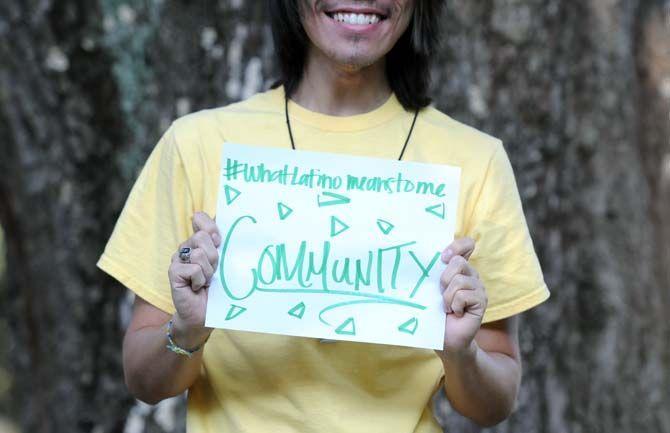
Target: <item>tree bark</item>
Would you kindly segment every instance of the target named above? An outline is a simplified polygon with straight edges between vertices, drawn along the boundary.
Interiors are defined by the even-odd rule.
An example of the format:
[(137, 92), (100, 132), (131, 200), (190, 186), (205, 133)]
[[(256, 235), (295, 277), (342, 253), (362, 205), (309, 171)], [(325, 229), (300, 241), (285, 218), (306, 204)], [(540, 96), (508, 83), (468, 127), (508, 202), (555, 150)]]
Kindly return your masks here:
[[(443, 396), (436, 397), (436, 414), (449, 432), (670, 432), (670, 418), (663, 409), (670, 407), (670, 326), (664, 316), (670, 307), (670, 126), (667, 119), (670, 111), (670, 6), (668, 0), (562, 0), (498, 0), (494, 2), (449, 1), (444, 20), (445, 38), (434, 68), (435, 105), (453, 117), (503, 139), (514, 166), (528, 221), (552, 296), (549, 302), (524, 315), (521, 334), (525, 376), (517, 411), (507, 421), (491, 429), (481, 429), (451, 410)], [(121, 287), (94, 268), (137, 172), (160, 135), (175, 117), (203, 108), (223, 105), (267, 88), (274, 77), (272, 45), (263, 2), (209, 1), (132, 2), (128, 0), (4, 0), (0, 5), (0, 201), (0, 219), (7, 242), (6, 290), (0, 306), (11, 326), (12, 412), (26, 432), (176, 432), (184, 430), (182, 398), (152, 408), (132, 401), (123, 384), (120, 357), (121, 336), (129, 314), (129, 300)]]
[[(552, 296), (549, 302), (525, 315), (522, 332), (524, 378), (518, 411), (502, 425), (484, 431), (603, 432), (670, 431), (668, 388), (668, 321), (663, 319), (668, 308), (668, 229), (668, 187), (661, 179), (659, 161), (669, 152), (667, 123), (668, 101), (660, 93), (658, 79), (668, 80), (667, 55), (670, 45), (667, 23), (663, 29), (663, 1), (514, 1), (489, 2), (450, 1), (447, 44), (441, 56), (437, 82), (447, 83), (439, 89), (439, 105), (447, 112), (503, 139), (512, 159), (529, 223)], [(453, 431), (472, 432), (483, 431), (447, 409), (440, 416)], [(655, 84), (645, 73), (653, 62), (660, 62), (665, 52), (666, 70), (657, 72)]]
[(6, 235), (7, 255), (6, 293), (2, 305), (11, 327), (11, 366), (13, 371), (12, 410), (25, 432), (103, 431), (122, 431), (130, 399), (124, 390), (119, 353), (122, 330), (119, 323), (118, 304), (124, 294), (97, 271), (94, 264), (128, 188), (121, 180), (115, 159), (127, 143), (116, 83), (111, 79), (113, 60), (96, 41), (102, 32), (99, 6), (94, 1), (16, 1), (0, 2), (0, 173), (0, 219)]

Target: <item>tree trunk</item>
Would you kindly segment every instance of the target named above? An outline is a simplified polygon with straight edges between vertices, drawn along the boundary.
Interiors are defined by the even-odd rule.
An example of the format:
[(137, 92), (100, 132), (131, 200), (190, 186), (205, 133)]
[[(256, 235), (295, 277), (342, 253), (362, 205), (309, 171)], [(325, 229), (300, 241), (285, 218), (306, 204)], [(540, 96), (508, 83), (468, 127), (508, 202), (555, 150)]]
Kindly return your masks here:
[[(553, 298), (524, 316), (521, 338), (524, 360), (524, 380), (517, 412), (507, 421), (491, 429), (480, 429), (451, 410), (442, 395), (436, 399), (436, 414), (450, 432), (670, 432), (670, 417), (662, 410), (670, 406), (670, 328), (664, 314), (670, 307), (670, 127), (667, 116), (670, 109), (670, 6), (668, 0), (561, 0), (499, 0), (492, 2), (450, 0), (444, 21), (445, 41), (434, 69), (436, 105), (448, 114), (503, 139), (514, 165), (527, 217)], [(129, 314), (129, 300), (122, 288), (94, 268), (136, 174), (159, 136), (176, 116), (241, 99), (267, 87), (273, 78), (272, 45), (263, 2), (193, 0), (164, 2), (119, 0), (4, 0), (0, 5), (0, 196), (0, 217), (7, 244), (7, 271), (0, 309), (11, 325), (12, 413), (25, 432), (183, 432), (183, 399), (173, 399), (155, 409), (132, 401), (124, 387), (120, 362), (121, 336)]]
[(12, 413), (27, 432), (121, 431), (130, 400), (123, 386), (119, 353), (122, 329), (119, 323), (118, 303), (125, 294), (97, 271), (94, 264), (128, 189), (127, 180), (121, 180), (115, 160), (128, 144), (115, 81), (111, 80), (113, 60), (98, 42), (101, 32), (100, 9), (96, 2), (4, 0), (0, 5), (0, 170), (0, 218), (6, 235), (7, 253), (6, 291), (2, 303), (3, 315), (8, 318), (11, 333), (10, 356), (14, 379), (11, 394)]
[[(505, 432), (670, 432), (668, 381), (668, 321), (664, 319), (669, 308), (668, 247), (669, 204), (668, 199), (668, 101), (660, 93), (660, 81), (670, 79), (667, 55), (670, 45), (667, 22), (663, 28), (663, 1), (516, 1), (477, 2), (449, 1), (447, 45), (441, 56), (437, 82), (447, 83), (438, 89), (440, 106), (456, 117), (501, 137), (512, 157), (527, 216), (552, 296), (549, 302), (524, 316), (522, 335), (524, 378), (518, 411), (506, 422), (486, 431)], [(482, 430), (447, 409), (440, 414), (452, 431), (475, 432)], [(659, 161), (666, 155), (664, 182)], [(664, 58), (665, 70), (659, 64)]]

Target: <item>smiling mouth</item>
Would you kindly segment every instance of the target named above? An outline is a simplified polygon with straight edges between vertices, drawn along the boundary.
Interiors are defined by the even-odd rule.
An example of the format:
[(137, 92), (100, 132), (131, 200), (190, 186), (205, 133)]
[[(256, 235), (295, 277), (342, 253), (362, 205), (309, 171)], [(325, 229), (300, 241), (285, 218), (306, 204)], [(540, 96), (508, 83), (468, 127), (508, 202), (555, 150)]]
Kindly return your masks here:
[(356, 25), (368, 25), (375, 24), (388, 18), (384, 15), (373, 13), (355, 13), (347, 11), (334, 11), (332, 12), (324, 12), (328, 17), (338, 22), (347, 24)]

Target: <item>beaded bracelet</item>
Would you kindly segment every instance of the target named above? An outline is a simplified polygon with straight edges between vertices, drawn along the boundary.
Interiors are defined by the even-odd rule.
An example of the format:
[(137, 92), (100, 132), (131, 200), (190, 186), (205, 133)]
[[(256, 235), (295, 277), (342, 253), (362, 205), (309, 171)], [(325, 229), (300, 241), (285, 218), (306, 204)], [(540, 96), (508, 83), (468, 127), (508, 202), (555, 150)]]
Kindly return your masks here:
[(209, 335), (207, 338), (202, 344), (190, 350), (181, 347), (176, 344), (173, 339), (172, 332), (173, 324), (173, 320), (169, 320), (167, 328), (167, 337), (168, 343), (165, 347), (169, 350), (180, 355), (184, 355), (190, 358), (195, 353), (202, 349), (202, 348), (209, 338)]

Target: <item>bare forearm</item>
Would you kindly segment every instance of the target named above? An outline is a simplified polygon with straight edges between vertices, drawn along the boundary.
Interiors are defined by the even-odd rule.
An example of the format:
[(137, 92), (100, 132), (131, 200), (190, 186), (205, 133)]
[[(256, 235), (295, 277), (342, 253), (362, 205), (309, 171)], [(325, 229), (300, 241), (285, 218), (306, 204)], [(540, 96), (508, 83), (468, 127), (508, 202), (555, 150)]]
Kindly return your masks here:
[[(137, 398), (150, 404), (154, 404), (166, 398), (180, 394), (190, 387), (199, 375), (202, 358), (202, 350), (195, 353), (190, 357), (177, 354), (166, 348), (167, 341), (166, 334), (167, 326), (148, 326), (129, 332), (124, 340), (123, 354), (125, 379), (130, 392)], [(207, 331), (184, 333), (173, 327), (174, 340), (181, 346), (189, 348), (195, 347), (203, 342), (208, 335)]]
[(445, 372), (445, 391), (448, 399), (455, 410), (482, 426), (492, 426), (506, 419), (513, 410), (519, 387), (521, 374), (521, 368), (518, 362), (505, 354), (493, 352), (489, 353), (478, 347), (474, 340), (471, 347), (467, 352), (442, 354), (442, 359)]

